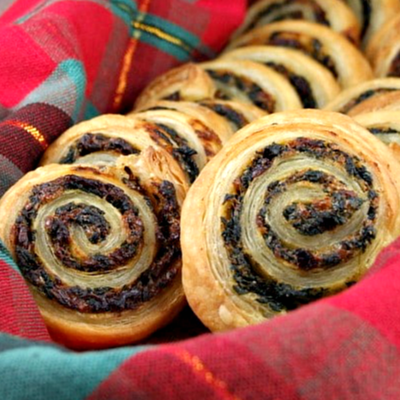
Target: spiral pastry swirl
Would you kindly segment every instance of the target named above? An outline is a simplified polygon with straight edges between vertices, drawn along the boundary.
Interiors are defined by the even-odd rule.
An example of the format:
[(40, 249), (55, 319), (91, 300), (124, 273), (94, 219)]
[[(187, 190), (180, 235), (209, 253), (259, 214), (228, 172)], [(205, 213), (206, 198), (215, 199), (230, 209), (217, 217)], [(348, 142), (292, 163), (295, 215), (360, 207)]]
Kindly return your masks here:
[(334, 98), (340, 92), (340, 88), (332, 74), (327, 69), (311, 58), (295, 50), (273, 46), (247, 46), (247, 47), (236, 49), (224, 54), (223, 58), (248, 60), (260, 63), (274, 70), (285, 77), (292, 85), (298, 94), (304, 108), (321, 108)]
[(394, 152), (397, 159), (400, 160), (400, 116), (398, 111), (392, 111), (378, 111), (369, 113), (365, 113), (355, 116), (354, 119), (361, 125), (370, 131), (374, 135), (387, 145)]
[[(380, 77), (400, 77), (400, 15), (398, 14), (385, 23), (371, 38), (365, 52), (373, 68), (375, 76)], [(400, 2), (398, 2), (399, 10), (400, 12)]]
[(235, 101), (253, 105), (268, 113), (285, 110), (298, 109), (302, 108), (302, 104), (295, 90), (288, 80), (272, 69), (261, 64), (246, 60), (232, 60), (224, 58), (200, 64), (212, 79), (216, 87), (215, 97), (218, 99)]
[(371, 68), (368, 62), (362, 53), (351, 43), (341, 35), (325, 26), (311, 22), (298, 20), (300, 21), (289, 21), (275, 22), (250, 31), (234, 40), (228, 45), (227, 50), (252, 45), (263, 45), (285, 47), (294, 49), (303, 53), (312, 58), (330, 71), (337, 80), (342, 89), (349, 87), (372, 78), (373, 76)]
[(398, 110), (400, 107), (400, 78), (379, 78), (364, 82), (360, 84), (342, 91), (339, 95), (326, 105), (324, 109), (331, 111), (339, 112), (353, 117), (357, 115), (378, 111), (389, 110)]
[(167, 164), (176, 171), (181, 168), (177, 161), (151, 138), (154, 131), (153, 127), (142, 121), (134, 120), (122, 115), (112, 114), (105, 114), (87, 121), (82, 122), (73, 126), (66, 131), (47, 148), (40, 162), (41, 166), (54, 163), (63, 164), (73, 164), (112, 165), (116, 163), (119, 157), (138, 154), (149, 147), (153, 147), (160, 154), (168, 160)]
[(0, 204), (0, 216), (4, 222), (1, 227), (0, 236), (12, 253), (38, 304), (50, 332), (56, 340), (75, 348), (99, 348), (128, 343), (141, 339), (171, 320), (183, 306), (184, 298), (180, 282), (181, 259), (180, 252), (180, 209), (185, 192), (179, 182), (181, 178), (169, 169), (167, 160), (150, 147), (138, 156), (121, 157), (115, 166), (61, 165), (48, 165), (28, 174), (5, 194)]
[(257, 107), (253, 105), (241, 102), (225, 100), (215, 99), (211, 99), (200, 102), (201, 105), (208, 108), (222, 117), (229, 123), (231, 127), (234, 132), (242, 128), (249, 123), (261, 117), (266, 115), (266, 112)]
[[(227, 120), (214, 111), (195, 102), (175, 101), (170, 101), (164, 100), (156, 102), (152, 107), (139, 111), (150, 111), (165, 110), (176, 111), (191, 117), (195, 120), (198, 120), (210, 130), (214, 131), (217, 135), (224, 139), (230, 138), (234, 133), (235, 131)], [(138, 111), (127, 114), (133, 116), (134, 116), (139, 112)], [(260, 114), (264, 116), (264, 113)]]
[(383, 27), (396, 15), (400, 12), (400, 2), (397, 0), (344, 0), (353, 11), (355, 13), (356, 17), (360, 24), (361, 28), (361, 36), (363, 47), (368, 46), (370, 41), (379, 30)]
[(360, 27), (356, 17), (350, 8), (345, 4), (339, 0), (263, 0), (255, 3), (249, 10), (244, 23), (237, 31), (234, 36), (234, 38), (252, 29), (274, 22), (285, 20), (302, 19), (318, 23), (329, 27), (335, 31), (342, 34), (354, 43), (359, 43)]
[(192, 183), (206, 163), (220, 150), (222, 146), (230, 137), (232, 133), (231, 129), (217, 132), (198, 119), (177, 111), (159, 109), (130, 114), (128, 118), (135, 120), (147, 122), (152, 140), (158, 145), (166, 149), (179, 163), (187, 175), (188, 179)]
[(380, 249), (398, 235), (398, 214), (399, 196), (397, 183), (391, 178), (393, 172), (399, 171), (399, 166), (384, 145), (349, 118), (338, 114), (307, 110), (302, 112), (287, 112), (264, 117), (238, 132), (213, 161), (208, 164), (192, 187), (183, 207), (182, 220), (183, 282), (189, 303), (206, 326), (215, 331), (223, 330), (255, 323), (344, 289), (358, 280), (364, 275)]
[(170, 70), (154, 79), (141, 93), (138, 97), (135, 103), (135, 110), (141, 110), (151, 107), (155, 102), (160, 100), (183, 101), (198, 101), (214, 97), (215, 89), (212, 81), (202, 69), (193, 63), (189, 63)]

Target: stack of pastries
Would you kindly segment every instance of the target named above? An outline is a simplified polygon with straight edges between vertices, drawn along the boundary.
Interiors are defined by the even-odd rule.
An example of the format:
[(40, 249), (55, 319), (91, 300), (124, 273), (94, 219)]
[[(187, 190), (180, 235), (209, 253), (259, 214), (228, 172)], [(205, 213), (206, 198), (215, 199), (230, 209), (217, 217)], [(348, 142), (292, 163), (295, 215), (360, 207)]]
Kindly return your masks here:
[(131, 112), (125, 115), (107, 114), (79, 123), (65, 132), (46, 150), (39, 167), (22, 178), (0, 200), (0, 236), (17, 263), (32, 292), (53, 338), (69, 347), (83, 349), (115, 346), (139, 341), (171, 321), (187, 302), (202, 322), (212, 331), (221, 331), (260, 322), (351, 286), (365, 275), (381, 249), (400, 235), (400, 119), (396, 111), (400, 106), (400, 57), (398, 35), (400, 0), (260, 0), (250, 8), (246, 19), (217, 60), (183, 65), (158, 77), (140, 94)]

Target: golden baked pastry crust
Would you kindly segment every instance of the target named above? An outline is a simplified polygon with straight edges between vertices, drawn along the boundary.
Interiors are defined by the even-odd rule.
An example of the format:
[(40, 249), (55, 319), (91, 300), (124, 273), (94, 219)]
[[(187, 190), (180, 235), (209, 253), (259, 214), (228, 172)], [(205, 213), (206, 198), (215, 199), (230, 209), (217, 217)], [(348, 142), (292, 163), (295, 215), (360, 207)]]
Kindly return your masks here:
[(134, 117), (139, 112), (162, 110), (168, 110), (180, 112), (194, 119), (199, 121), (213, 131), (225, 142), (233, 135), (234, 131), (229, 123), (222, 117), (208, 108), (201, 105), (201, 104), (193, 102), (177, 101), (171, 101), (163, 100), (157, 102), (150, 107), (142, 110), (137, 110), (127, 114)]
[(207, 100), (200, 102), (201, 105), (210, 109), (217, 113), (227, 121), (235, 132), (251, 122), (266, 115), (267, 113), (259, 108), (250, 104), (234, 101), (215, 99)]
[(213, 80), (217, 90), (215, 97), (227, 100), (232, 100), (254, 105), (269, 113), (279, 111), (303, 108), (301, 102), (296, 92), (288, 80), (283, 77), (272, 69), (255, 62), (244, 60), (232, 60), (221, 58), (205, 63), (199, 64), (210, 76)]
[(152, 110), (128, 115), (129, 119), (145, 121), (155, 126), (153, 140), (162, 145), (171, 147), (170, 151), (180, 163), (190, 182), (194, 181), (198, 174), (208, 161), (221, 149), (223, 144), (230, 138), (231, 132), (224, 131), (216, 132), (209, 128), (199, 120), (188, 115), (174, 110)]
[(152, 147), (162, 154), (168, 161), (169, 167), (174, 169), (176, 175), (181, 174), (183, 182), (187, 179), (184, 175), (178, 162), (174, 159), (172, 155), (165, 150), (154, 141), (151, 136), (153, 129), (149, 124), (143, 121), (131, 119), (123, 115), (111, 114), (105, 114), (77, 124), (70, 128), (51, 144), (45, 152), (39, 164), (41, 166), (54, 163), (67, 164), (115, 164), (117, 160), (120, 156), (139, 153), (149, 147)]
[(345, 0), (346, 2), (354, 12), (360, 24), (363, 47), (368, 46), (371, 39), (375, 34), (378, 31), (394, 16), (400, 12), (400, 2), (397, 0)]
[(289, 80), (296, 90), (303, 104), (304, 108), (321, 108), (334, 98), (340, 92), (340, 88), (331, 72), (310, 57), (292, 49), (274, 46), (249, 46), (236, 49), (224, 54), (222, 58), (233, 59), (242, 59), (257, 62), (268, 66), (284, 76)]
[(203, 70), (193, 63), (189, 63), (173, 69), (155, 78), (141, 93), (136, 100), (135, 105), (135, 109), (144, 109), (150, 107), (155, 102), (159, 100), (175, 100), (198, 101), (205, 99), (212, 98), (215, 92), (215, 88), (211, 80)]
[(354, 116), (355, 121), (364, 127), (386, 144), (395, 154), (396, 158), (400, 161), (400, 115), (399, 111), (385, 110), (383, 111), (377, 111), (369, 113), (365, 113)]
[(395, 77), (395, 76), (400, 77), (400, 15), (397, 15), (383, 25), (370, 39), (365, 52), (373, 68), (376, 77), (384, 77), (388, 76)]
[[(205, 168), (189, 191), (182, 212), (183, 283), (188, 302), (201, 321), (213, 331), (222, 331), (259, 322), (313, 299), (342, 290), (365, 273), (382, 247), (391, 242), (399, 233), (399, 185), (395, 177), (399, 177), (399, 165), (385, 145), (347, 116), (313, 110), (304, 110), (273, 114), (262, 118), (238, 132), (224, 148)], [(314, 211), (321, 207), (326, 210), (334, 204), (327, 197), (347, 197), (345, 209), (350, 213), (345, 218), (325, 227), (301, 213), (302, 207), (310, 206)], [(344, 250), (346, 240), (356, 240), (362, 240), (351, 250)], [(343, 213), (336, 210), (335, 215)]]
[(370, 80), (343, 91), (332, 101), (325, 106), (325, 110), (338, 112), (352, 116), (382, 110), (395, 110), (400, 108), (400, 78), (380, 78), (378, 79)]
[(305, 0), (298, 1), (276, 0), (262, 0), (253, 4), (248, 11), (244, 22), (234, 35), (234, 38), (247, 32), (251, 29), (257, 28), (273, 22), (291, 19), (301, 19), (322, 24), (329, 27), (335, 31), (342, 34), (355, 44), (359, 43), (360, 35), (360, 26), (355, 15), (349, 7), (339, 0)]
[(234, 48), (252, 45), (269, 45), (293, 48), (300, 50), (310, 56), (330, 70), (336, 77), (341, 87), (346, 88), (367, 80), (372, 79), (373, 75), (370, 65), (362, 53), (353, 45), (341, 35), (322, 25), (306, 21), (284, 21), (269, 24), (265, 26), (251, 31), (239, 37), (230, 43), (226, 51), (232, 50)]
[(102, 348), (126, 344), (142, 339), (170, 321), (181, 310), (185, 303), (181, 282), (181, 264), (179, 242), (179, 213), (186, 191), (162, 154), (150, 147), (139, 155), (121, 157), (115, 166), (63, 165), (47, 165), (27, 174), (4, 195), (0, 203), (0, 236), (18, 264), (38, 304), (46, 324), (54, 339), (72, 348), (81, 349)]

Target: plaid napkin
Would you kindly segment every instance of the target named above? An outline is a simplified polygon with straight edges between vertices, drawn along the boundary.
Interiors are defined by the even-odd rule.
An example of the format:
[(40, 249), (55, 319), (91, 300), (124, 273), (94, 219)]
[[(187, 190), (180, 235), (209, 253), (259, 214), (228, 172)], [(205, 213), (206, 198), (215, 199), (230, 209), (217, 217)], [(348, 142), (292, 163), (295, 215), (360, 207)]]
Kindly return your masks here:
[[(103, 351), (78, 353), (70, 351), (51, 342), (34, 303), (16, 267), (4, 246), (0, 244), (0, 399), (67, 399), (193, 399), (366, 400), (400, 399), (400, 240), (383, 251), (367, 277), (342, 294), (313, 303), (287, 315), (259, 325), (222, 334), (203, 334), (192, 339), (164, 344), (125, 347)], [(34, 167), (47, 145), (74, 122), (106, 112), (121, 112), (129, 109), (136, 94), (152, 77), (188, 59), (200, 59), (214, 56), (244, 16), (245, 1), (201, 0), (114, 0), (39, 0), (21, 1), (0, 0), (0, 117), (0, 195), (23, 174)], [(194, 317), (186, 310), (181, 317), (181, 326), (192, 326)]]
[(243, 18), (245, 11), (245, 0), (226, 1), (220, 0), (49, 0), (0, 0), (0, 11), (4, 11), (0, 19), (0, 102), (0, 195), (25, 173), (35, 167), (42, 153), (56, 137), (74, 123), (107, 112), (125, 112), (131, 109), (136, 96), (153, 78), (179, 64), (192, 59), (199, 60), (214, 57)]

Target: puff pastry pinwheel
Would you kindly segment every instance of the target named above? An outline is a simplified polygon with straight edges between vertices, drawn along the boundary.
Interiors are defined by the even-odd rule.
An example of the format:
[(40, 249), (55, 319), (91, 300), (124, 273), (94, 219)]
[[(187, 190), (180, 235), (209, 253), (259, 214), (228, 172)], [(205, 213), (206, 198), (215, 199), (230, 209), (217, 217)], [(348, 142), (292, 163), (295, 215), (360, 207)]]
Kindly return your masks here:
[(215, 97), (225, 100), (232, 100), (254, 105), (266, 112), (270, 113), (278, 111), (296, 109), (302, 108), (301, 102), (295, 90), (288, 80), (270, 68), (255, 62), (244, 60), (217, 59), (217, 60), (199, 64), (209, 75), (212, 79), (216, 87)]
[(397, 0), (343, 0), (348, 4), (355, 14), (361, 26), (361, 35), (363, 42), (363, 46), (367, 45), (372, 36), (394, 16), (400, 12), (400, 2)]
[(55, 340), (75, 349), (101, 348), (125, 344), (142, 339), (171, 320), (185, 304), (181, 281), (180, 209), (185, 193), (179, 182), (183, 179), (181, 170), (171, 170), (167, 159), (151, 147), (137, 155), (121, 157), (114, 166), (71, 165), (47, 165), (27, 174), (4, 195), (0, 204), (0, 236), (14, 257), (35, 298), (49, 331)]
[(400, 160), (400, 113), (397, 111), (386, 110), (380, 111), (356, 115), (354, 118), (359, 124), (363, 126), (390, 147), (395, 154), (398, 160)]
[(234, 48), (252, 45), (269, 45), (293, 48), (306, 54), (314, 59), (327, 68), (336, 78), (343, 89), (373, 78), (371, 67), (362, 53), (352, 44), (341, 35), (322, 25), (306, 21), (291, 21), (293, 20), (273, 23), (267, 25), (253, 30), (231, 42), (226, 50), (231, 50)]
[(399, 176), (400, 167), (393, 155), (385, 145), (346, 115), (315, 110), (302, 110), (274, 114), (261, 118), (239, 131), (223, 149), (205, 168), (189, 191), (182, 210), (183, 285), (189, 304), (205, 325), (214, 331), (221, 331), (258, 322), (346, 288), (361, 278), (372, 264), (378, 252), (400, 233), (399, 216), (399, 186), (394, 177)]
[(214, 97), (215, 88), (211, 80), (203, 70), (193, 63), (189, 63), (179, 67), (172, 69), (156, 78), (143, 90), (136, 100), (135, 105), (135, 109), (146, 109), (159, 100), (170, 100), (177, 101), (181, 100), (192, 101), (197, 101)]
[(187, 175), (190, 182), (193, 182), (207, 162), (221, 149), (223, 144), (230, 138), (232, 132), (216, 132), (208, 127), (198, 119), (192, 117), (177, 111), (169, 110), (152, 110), (129, 115), (128, 118), (145, 121), (149, 123), (153, 132), (152, 137), (155, 142), (160, 146), (168, 150), (177, 160)]
[(400, 108), (400, 78), (380, 78), (365, 82), (341, 92), (336, 98), (325, 107), (326, 110), (338, 112), (352, 116), (364, 113), (367, 113), (380, 110), (394, 110)]
[(115, 164), (119, 157), (134, 154), (138, 154), (149, 147), (153, 147), (160, 152), (164, 152), (163, 157), (168, 159), (168, 164), (175, 165), (173, 169), (180, 168), (178, 162), (169, 154), (153, 140), (155, 128), (144, 121), (134, 120), (122, 115), (112, 114), (106, 114), (75, 125), (66, 131), (47, 148), (39, 164), (43, 165), (55, 163), (64, 164)]
[(250, 46), (237, 49), (224, 54), (222, 58), (249, 60), (263, 64), (273, 69), (287, 78), (293, 86), (297, 92), (304, 108), (321, 108), (334, 98), (340, 92), (340, 88), (332, 74), (324, 67), (311, 58), (295, 50), (272, 46)]
[(374, 72), (377, 77), (383, 77), (387, 76), (392, 77), (400, 77), (400, 15), (398, 15), (385, 24), (381, 28), (371, 39), (366, 49), (366, 54), (373, 67)]
[(241, 102), (225, 100), (215, 99), (207, 100), (200, 102), (201, 105), (210, 109), (225, 119), (231, 126), (231, 127), (235, 132), (243, 127), (249, 123), (261, 117), (266, 115), (267, 113), (254, 105)]
[(263, 0), (255, 3), (248, 11), (245, 21), (237, 31), (234, 36), (235, 37), (255, 28), (274, 22), (290, 19), (302, 19), (322, 24), (329, 27), (335, 31), (344, 35), (354, 43), (358, 43), (360, 34), (360, 26), (355, 15), (349, 7), (339, 0)]
[(161, 100), (157, 102), (152, 106), (143, 110), (138, 110), (127, 114), (133, 116), (141, 111), (164, 110), (168, 110), (177, 111), (195, 119), (199, 121), (210, 129), (218, 133), (219, 136), (223, 138), (228, 138), (233, 135), (234, 131), (228, 121), (217, 113), (210, 109), (201, 105), (201, 104), (193, 102)]

